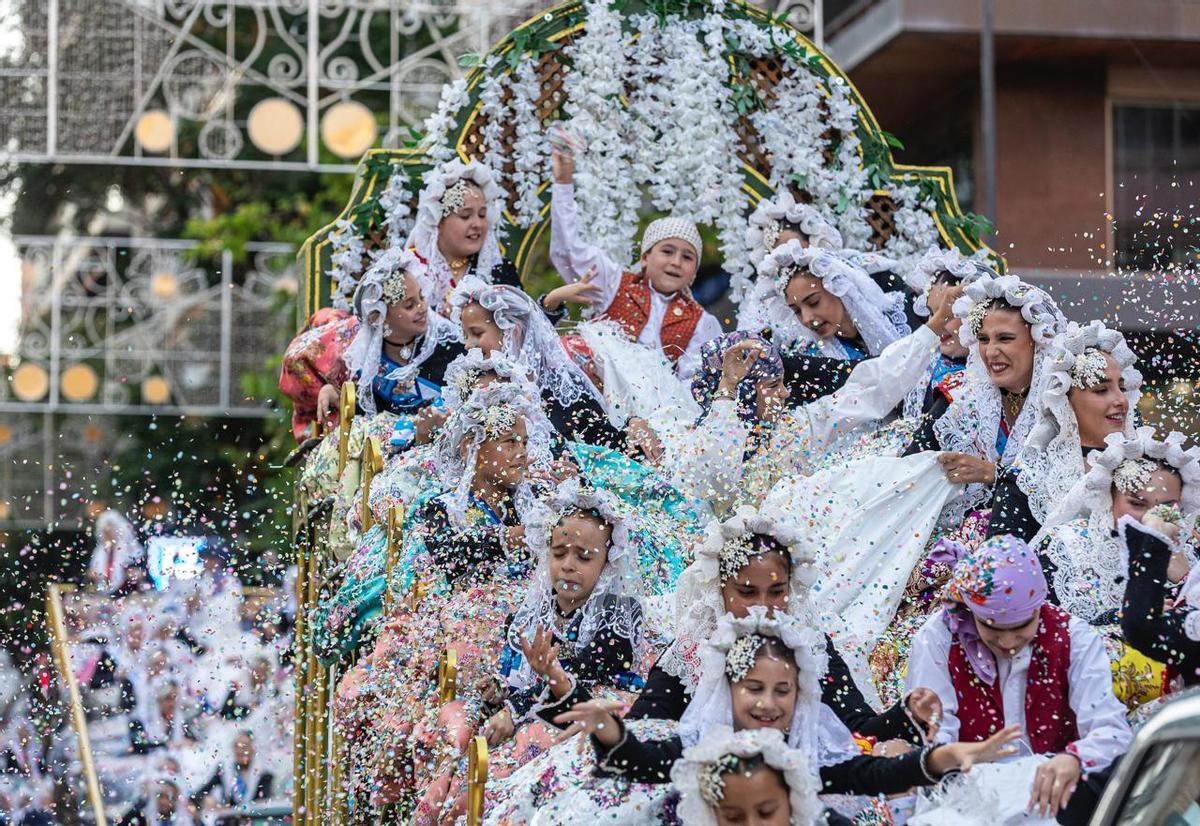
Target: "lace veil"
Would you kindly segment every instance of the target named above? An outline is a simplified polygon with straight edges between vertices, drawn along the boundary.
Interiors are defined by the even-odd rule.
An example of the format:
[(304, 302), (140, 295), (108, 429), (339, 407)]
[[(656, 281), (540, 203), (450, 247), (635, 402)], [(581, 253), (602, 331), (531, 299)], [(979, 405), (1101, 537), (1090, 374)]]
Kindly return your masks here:
[[(412, 274), (424, 293), (429, 290), (425, 266), (412, 251), (395, 246), (383, 252), (366, 271), (353, 295), (352, 306), (360, 324), (343, 357), (351, 375), (357, 382), (356, 392), (359, 409), (368, 416), (377, 413), (372, 382), (379, 371), (388, 304), (384, 297), (384, 285), (399, 272)], [(423, 364), (440, 344), (460, 339), (458, 327), (434, 311), (430, 302), (427, 309), (428, 325), (410, 362), (389, 372), (384, 378), (398, 381), (403, 385), (412, 382)]]
[(794, 239), (770, 252), (758, 267), (758, 278), (751, 292), (750, 301), (739, 315), (739, 329), (760, 330), (764, 327), (772, 328), (778, 347), (818, 345), (823, 356), (845, 359), (848, 355), (836, 337), (821, 339), (802, 325), (787, 302), (784, 292), (792, 275), (800, 267), (821, 280), (826, 290), (840, 299), (871, 355), (878, 355), (887, 345), (911, 332), (905, 317), (903, 295), (898, 292), (884, 293), (863, 269), (849, 260), (850, 253), (803, 246)]
[(780, 732), (773, 729), (747, 730), (735, 733), (731, 728), (720, 726), (705, 734), (699, 743), (685, 750), (682, 759), (676, 762), (671, 771), (671, 781), (680, 794), (678, 813), (681, 823), (697, 826), (716, 826), (717, 820), (712, 810), (723, 798), (722, 767), (733, 758), (760, 757), (765, 764), (781, 774), (788, 789), (791, 814), (789, 822), (792, 826), (809, 826), (823, 821), (823, 805), (817, 796), (821, 788), (817, 772), (804, 752), (788, 747)]
[(502, 354), (513, 362), (527, 368), (540, 388), (549, 390), (563, 406), (573, 405), (585, 394), (592, 396), (607, 412), (607, 406), (601, 394), (564, 349), (553, 326), (532, 299), (522, 291), (506, 285), (492, 285), (476, 278), (469, 278), (457, 287), (450, 299), (452, 321), (460, 328), (462, 309), (471, 303), (477, 303), (489, 312), (502, 334)]
[[(641, 596), (641, 582), (636, 552), (630, 542), (628, 508), (611, 494), (601, 490), (583, 487), (576, 476), (566, 480), (546, 496), (536, 502), (526, 523), (526, 540), (536, 559), (536, 569), (521, 607), (516, 611), (508, 633), (508, 643), (519, 651), (522, 635), (531, 635), (538, 627), (553, 629), (556, 611), (550, 579), (549, 560), (550, 533), (563, 517), (574, 512), (594, 510), (612, 527), (612, 538), (605, 565), (591, 595), (579, 610), (582, 614), (575, 646), (581, 651), (590, 644), (601, 627), (631, 642), (635, 663), (644, 661), (649, 651), (644, 629)], [(512, 687), (525, 688), (535, 683), (537, 677), (523, 659), (521, 667), (507, 680)]]
[(1111, 355), (1120, 370), (1129, 407), (1124, 427), (1126, 433), (1133, 433), (1142, 377), (1134, 365), (1137, 359), (1119, 331), (1107, 328), (1102, 322), (1095, 320), (1084, 326), (1069, 322), (1065, 332), (1054, 341), (1037, 407), (1038, 416), (1019, 455), (1018, 487), (1027, 495), (1031, 513), (1041, 524), (1054, 508), (1062, 504), (1067, 493), (1086, 472), (1077, 419), (1069, 401), (1069, 393), (1073, 386), (1088, 388), (1087, 352), (1097, 350)]
[(426, 172), (423, 180), (424, 186), (420, 193), (415, 223), (404, 247), (414, 250), (428, 262), (428, 276), (431, 290), (430, 307), (440, 307), (444, 298), (454, 286), (454, 277), (449, 265), (438, 246), (439, 224), (447, 214), (443, 201), (446, 191), (462, 180), (467, 180), (479, 187), (487, 205), (488, 229), (474, 269), (475, 274), (484, 281), (490, 282), (492, 269), (502, 261), (497, 232), (506, 198), (506, 194), (488, 167), (476, 161), (465, 162), (455, 157)]
[[(553, 430), (541, 407), (540, 400), (528, 398), (516, 384), (496, 383), (475, 390), (461, 408), (453, 412), (439, 433), (435, 446), (435, 469), (445, 488), (451, 491), (448, 513), (455, 525), (463, 526), (480, 445), (502, 429), (507, 430), (517, 420), (524, 419), (527, 430), (527, 452), (530, 467), (548, 467), (551, 460), (551, 442)], [(533, 495), (527, 477), (514, 492), (514, 504), (522, 517), (529, 513), (533, 503)]]
[(744, 504), (727, 521), (712, 520), (706, 528), (704, 538), (694, 549), (694, 560), (680, 576), (676, 585), (675, 626), (679, 634), (659, 659), (658, 666), (680, 679), (689, 693), (699, 682), (699, 645), (715, 631), (718, 618), (725, 613), (721, 590), (722, 579), (720, 573), (722, 550), (737, 540), (752, 534), (769, 535), (787, 549), (791, 557), (789, 613), (816, 625), (809, 607), (809, 592), (817, 574), (814, 550), (804, 541), (799, 527), (777, 508), (766, 506), (760, 510)]

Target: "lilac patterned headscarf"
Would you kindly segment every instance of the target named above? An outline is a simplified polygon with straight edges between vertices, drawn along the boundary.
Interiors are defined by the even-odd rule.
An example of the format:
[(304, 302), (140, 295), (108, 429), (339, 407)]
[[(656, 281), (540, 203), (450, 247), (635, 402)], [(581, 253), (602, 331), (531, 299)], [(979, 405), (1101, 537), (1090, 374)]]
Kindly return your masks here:
[(764, 338), (749, 331), (739, 330), (721, 336), (705, 343), (701, 350), (699, 368), (692, 380), (691, 389), (692, 395), (705, 413), (709, 410), (721, 379), (724, 359), (729, 350), (743, 341), (752, 340), (758, 342), (762, 351), (738, 386), (738, 416), (751, 425), (757, 422), (756, 388), (759, 382), (780, 377), (785, 373), (783, 363), (777, 348)]
[(1047, 583), (1038, 557), (1022, 539), (1009, 535), (991, 537), (972, 552), (953, 542), (939, 542), (931, 554), (953, 554), (959, 558), (945, 590), (945, 617), (953, 636), (960, 642), (977, 676), (990, 686), (997, 676), (995, 658), (980, 638), (973, 618), (994, 626), (1014, 626), (1028, 621), (1046, 600)]

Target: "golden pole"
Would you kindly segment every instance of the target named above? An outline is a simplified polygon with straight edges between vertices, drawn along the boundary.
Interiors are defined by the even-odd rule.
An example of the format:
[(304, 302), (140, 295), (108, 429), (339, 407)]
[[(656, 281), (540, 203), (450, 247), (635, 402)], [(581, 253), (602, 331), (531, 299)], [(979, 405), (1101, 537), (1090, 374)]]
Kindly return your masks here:
[(296, 552), (297, 575), (295, 584), (296, 613), (293, 644), (295, 649), (294, 694), (293, 757), (293, 774), (295, 790), (293, 800), (293, 823), (299, 824), (304, 822), (305, 762), (305, 703), (307, 680), (307, 644), (306, 639), (307, 617), (307, 603), (306, 599), (311, 543), (307, 514), (308, 502), (303, 491), (297, 483), (293, 524), (293, 542)]
[(362, 494), (361, 503), (360, 522), (361, 526), (360, 535), (364, 534), (373, 526), (374, 520), (369, 501), (371, 488), (374, 477), (383, 470), (383, 461), (381, 448), (378, 438), (370, 435), (364, 442), (361, 457), (361, 490)]
[(394, 601), (391, 589), (393, 571), (397, 562), (402, 540), (405, 511), (403, 504), (389, 506), (388, 513), (386, 571), (385, 580), (387, 584), (384, 593), (384, 611), (386, 615)]
[(467, 817), (467, 826), (482, 826), (485, 800), (484, 796), (488, 772), (488, 748), (486, 738), (476, 735), (469, 746), (467, 777), (468, 782)]
[(439, 700), (442, 704), (454, 701), (456, 697), (457, 665), (457, 653), (455, 648), (447, 648), (438, 663), (437, 678), (437, 688)]
[[(307, 639), (305, 714), (305, 785), (304, 789), (305, 823), (322, 826), (318, 804), (319, 800), (318, 779), (320, 767), (322, 763), (319, 737), (321, 698), (324, 692), (323, 678), (325, 673), (317, 661), (316, 653), (311, 644), (311, 639)], [(317, 605), (323, 544), (313, 529), (312, 537), (306, 605), (311, 606)], [(328, 530), (327, 523), (323, 529)]]
[(344, 470), (348, 459), (348, 452), (350, 431), (356, 410), (356, 388), (353, 382), (347, 381), (342, 385), (339, 409), (339, 455), (338, 472), (339, 478)]
[(47, 595), (47, 606), (52, 636), (52, 648), (60, 678), (66, 687), (71, 711), (71, 723), (79, 741), (79, 753), (87, 789), (87, 794), (96, 826), (108, 826), (87, 729), (86, 717), (77, 680), (71, 666), (67, 649), (68, 639), (61, 593), (74, 591), (74, 587), (57, 584), (50, 584)]

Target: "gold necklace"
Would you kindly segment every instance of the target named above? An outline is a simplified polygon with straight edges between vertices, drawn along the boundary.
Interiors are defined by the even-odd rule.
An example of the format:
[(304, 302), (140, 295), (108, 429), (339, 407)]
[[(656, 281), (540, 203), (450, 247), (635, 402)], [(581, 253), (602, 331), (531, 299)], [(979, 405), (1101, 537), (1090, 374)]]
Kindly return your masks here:
[(1005, 391), (1001, 394), (1004, 405), (1004, 414), (1006, 419), (1010, 422), (1014, 421), (1019, 415), (1024, 403), (1028, 390), (1019, 392), (1011, 392)]
[(454, 259), (449, 261), (449, 265), (452, 270), (456, 272), (465, 269), (469, 263), (469, 258), (463, 258), (461, 259)]

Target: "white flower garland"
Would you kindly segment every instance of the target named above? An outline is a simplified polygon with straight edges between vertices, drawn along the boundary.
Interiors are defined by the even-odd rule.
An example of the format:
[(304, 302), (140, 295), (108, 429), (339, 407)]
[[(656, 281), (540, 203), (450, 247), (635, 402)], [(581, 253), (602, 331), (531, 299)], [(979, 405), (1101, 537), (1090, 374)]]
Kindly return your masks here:
[(515, 134), (512, 152), (514, 168), (511, 189), (516, 196), (515, 218), (518, 226), (526, 229), (541, 217), (542, 204), (539, 195), (539, 189), (547, 177), (549, 158), (548, 144), (544, 137), (544, 127), (538, 115), (538, 101), (540, 94), (540, 80), (537, 74), (535, 60), (523, 60), (510, 81), (512, 94), (510, 105)]
[(350, 221), (343, 219), (335, 223), (334, 230), (329, 237), (332, 250), (331, 259), (331, 267), (328, 273), (331, 280), (331, 300), (333, 308), (350, 312), (350, 298), (358, 287), (361, 276), (365, 268), (366, 251), (364, 241)]
[(629, 66), (626, 60), (626, 46), (620, 15), (610, 8), (608, 0), (588, 0), (584, 4), (587, 16), (586, 32), (565, 50), (573, 65), (564, 82), (565, 101), (562, 110), (570, 122), (572, 131), (587, 137), (587, 151), (576, 157), (575, 192), (583, 226), (587, 228), (590, 240), (615, 260), (624, 261), (630, 256), (637, 227), (641, 194), (631, 173), (632, 144), (624, 128), (626, 115), (620, 99), (625, 92)]
[(895, 230), (882, 249), (889, 256), (906, 261), (915, 259), (931, 246), (938, 243), (940, 237), (933, 215), (937, 205), (931, 197), (920, 201), (918, 188), (913, 185), (903, 185), (892, 189), (891, 196), (896, 205), (896, 210), (893, 214)]
[(425, 136), (423, 143), (427, 157), (434, 163), (441, 163), (455, 156), (455, 148), (448, 140), (450, 129), (454, 126), (456, 114), (469, 102), (466, 79), (459, 78), (443, 87), (442, 93), (437, 110), (424, 121)]
[(379, 197), (379, 202), (385, 216), (383, 224), (387, 230), (389, 247), (401, 246), (412, 231), (416, 218), (412, 205), (413, 198), (407, 187), (409, 178), (402, 170), (393, 164), (391, 176), (386, 187)]
[(507, 155), (502, 144), (503, 128), (508, 116), (502, 101), (504, 91), (508, 83), (509, 74), (505, 73), (497, 75), (492, 71), (499, 61), (498, 56), (491, 55), (485, 60), (483, 69), (485, 76), (481, 84), (480, 98), (481, 112), (484, 122), (482, 137), (484, 152), (483, 162), (491, 169), (494, 179), (503, 186), (504, 167)]

